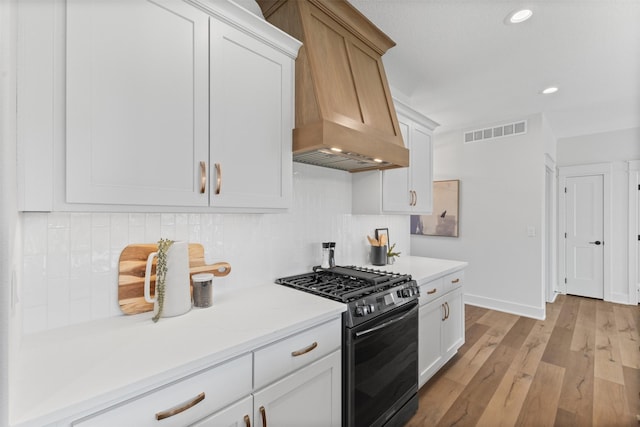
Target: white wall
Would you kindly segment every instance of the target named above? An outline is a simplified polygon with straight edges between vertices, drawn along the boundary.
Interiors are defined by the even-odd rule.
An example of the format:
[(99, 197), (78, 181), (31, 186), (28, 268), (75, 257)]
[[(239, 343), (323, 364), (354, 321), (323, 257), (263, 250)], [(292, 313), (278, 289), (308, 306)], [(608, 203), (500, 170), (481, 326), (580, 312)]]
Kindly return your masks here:
[[(551, 137), (542, 115), (528, 116), (528, 132), (522, 135), (463, 145), (463, 131), (458, 131), (435, 135), (434, 160), (434, 179), (460, 179), (460, 225), (458, 238), (411, 235), (411, 254), (464, 260), (470, 263), (465, 278), (465, 302), (542, 319), (545, 314), (542, 249), (542, 236), (544, 216), (544, 150), (554, 144), (544, 140)], [(535, 228), (535, 237), (527, 236), (529, 226)]]
[(214, 280), (214, 293), (231, 292), (235, 289), (273, 282), (276, 278), (310, 271), (312, 266), (320, 264), (320, 244), (324, 241), (336, 241), (336, 262), (342, 265), (367, 263), (368, 249), (366, 234), (373, 235), (375, 228), (389, 228), (398, 249), (407, 253), (409, 249), (409, 218), (405, 216), (391, 216), (351, 215), (351, 175), (346, 172), (294, 163), (294, 202), (290, 212), (279, 214), (252, 214), (96, 213), (21, 213), (23, 224), (23, 253), (24, 277), (21, 297), (24, 308), (24, 334), (121, 314), (117, 300), (117, 275), (119, 254), (128, 243), (154, 243), (161, 237), (203, 243), (207, 263), (226, 261), (233, 267), (230, 276)]
[(562, 138), (558, 140), (557, 151), (557, 162), (558, 166), (564, 166), (617, 161), (624, 161), (640, 159), (640, 128), (633, 128), (603, 133), (585, 135), (569, 138)]
[(16, 40), (15, 16), (16, 12), (16, 0), (0, 0), (0, 94), (0, 162), (0, 426), (8, 426), (9, 402), (9, 365), (11, 342), (9, 323), (11, 308), (11, 295), (14, 245), (17, 222), (16, 205), (15, 171), (16, 141), (15, 127), (16, 115), (16, 74), (15, 70)]
[(586, 165), (600, 163), (608, 163), (611, 171), (611, 184), (608, 190), (611, 195), (611, 206), (605, 207), (610, 209), (611, 215), (610, 227), (611, 231), (611, 237), (609, 242), (605, 242), (611, 250), (611, 267), (608, 279), (610, 284), (610, 293), (605, 295), (605, 299), (616, 302), (635, 304), (635, 296), (629, 286), (629, 259), (630, 255), (629, 246), (629, 160), (640, 160), (640, 128), (628, 129), (569, 138), (558, 139), (557, 156), (557, 166), (561, 168), (566, 166)]

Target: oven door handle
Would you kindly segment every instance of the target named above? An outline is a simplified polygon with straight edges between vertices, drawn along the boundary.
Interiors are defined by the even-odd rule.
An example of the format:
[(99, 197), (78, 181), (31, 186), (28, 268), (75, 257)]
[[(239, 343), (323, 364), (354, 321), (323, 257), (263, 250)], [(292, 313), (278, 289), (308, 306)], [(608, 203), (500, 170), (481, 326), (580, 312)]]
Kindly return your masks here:
[(356, 338), (359, 338), (363, 336), (385, 328), (391, 325), (403, 320), (407, 317), (413, 314), (414, 309), (411, 309), (405, 314), (400, 317), (390, 320), (372, 328), (362, 331), (356, 332), (355, 335)]

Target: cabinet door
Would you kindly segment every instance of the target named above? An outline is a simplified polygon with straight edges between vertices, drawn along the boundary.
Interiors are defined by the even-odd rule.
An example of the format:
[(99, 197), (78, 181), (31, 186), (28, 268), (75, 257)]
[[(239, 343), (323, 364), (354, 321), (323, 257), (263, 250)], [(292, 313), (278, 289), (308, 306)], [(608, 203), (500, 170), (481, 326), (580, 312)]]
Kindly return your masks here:
[(443, 351), (447, 359), (455, 353), (464, 342), (464, 308), (462, 294), (462, 290), (460, 289), (452, 292), (445, 297), (446, 311), (446, 319), (443, 323)]
[[(398, 168), (383, 171), (382, 196), (382, 208), (383, 212), (410, 212), (411, 195), (409, 191), (410, 187), (410, 168)], [(412, 134), (410, 124), (401, 116), (398, 117), (401, 132), (406, 146), (410, 151), (410, 160), (413, 156), (413, 150), (411, 146), (411, 138)]]
[(240, 401), (202, 420), (191, 425), (191, 427), (251, 427), (252, 423), (253, 405), (253, 398), (251, 395)]
[(177, 206), (207, 206), (209, 195), (201, 193), (201, 161), (207, 162), (208, 156), (208, 15), (178, 0), (154, 0), (102, 1), (68, 0), (67, 5), (67, 80), (66, 201), (72, 203), (88, 203)]
[(254, 394), (254, 420), (257, 425), (286, 426), (324, 427), (336, 426), (341, 426), (341, 352), (337, 351), (272, 384)]
[(410, 157), (411, 163), (410, 167), (411, 181), (410, 188), (414, 193), (414, 199), (411, 211), (415, 213), (428, 214), (432, 212), (432, 183), (433, 179), (432, 174), (432, 143), (430, 131), (418, 125), (414, 125), (411, 129), (411, 139)]
[(420, 387), (437, 372), (441, 364), (442, 354), (442, 325), (445, 314), (442, 297), (430, 303), (420, 306), (419, 311), (419, 364), (419, 385)]
[(291, 144), (293, 120), (293, 60), (264, 43), (226, 24), (212, 18), (210, 42), (211, 48), (210, 74), (211, 92), (211, 151), (210, 155), (212, 192), (210, 198), (211, 205), (221, 207), (273, 208), (287, 208), (291, 201), (292, 164)]

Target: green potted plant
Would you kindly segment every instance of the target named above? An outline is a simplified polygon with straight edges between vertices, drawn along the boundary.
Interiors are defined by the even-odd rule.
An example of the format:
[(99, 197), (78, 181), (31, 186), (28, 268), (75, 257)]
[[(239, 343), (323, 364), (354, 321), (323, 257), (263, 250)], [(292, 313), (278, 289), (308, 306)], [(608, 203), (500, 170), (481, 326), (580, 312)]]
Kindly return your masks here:
[(388, 248), (387, 255), (387, 263), (392, 265), (395, 261), (395, 257), (399, 257), (401, 253), (402, 252), (394, 252), (394, 249), (396, 244), (394, 243)]

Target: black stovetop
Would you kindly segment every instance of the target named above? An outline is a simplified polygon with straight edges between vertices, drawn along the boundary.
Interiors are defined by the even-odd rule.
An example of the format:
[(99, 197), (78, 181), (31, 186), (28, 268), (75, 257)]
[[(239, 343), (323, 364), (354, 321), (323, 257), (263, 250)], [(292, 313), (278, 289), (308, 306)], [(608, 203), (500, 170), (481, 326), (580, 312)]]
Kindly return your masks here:
[(374, 294), (411, 281), (411, 275), (395, 273), (381, 270), (350, 266), (343, 267), (338, 266), (325, 269), (315, 266), (313, 272), (277, 279), (276, 283), (284, 285), (338, 301), (347, 303), (371, 294)]

